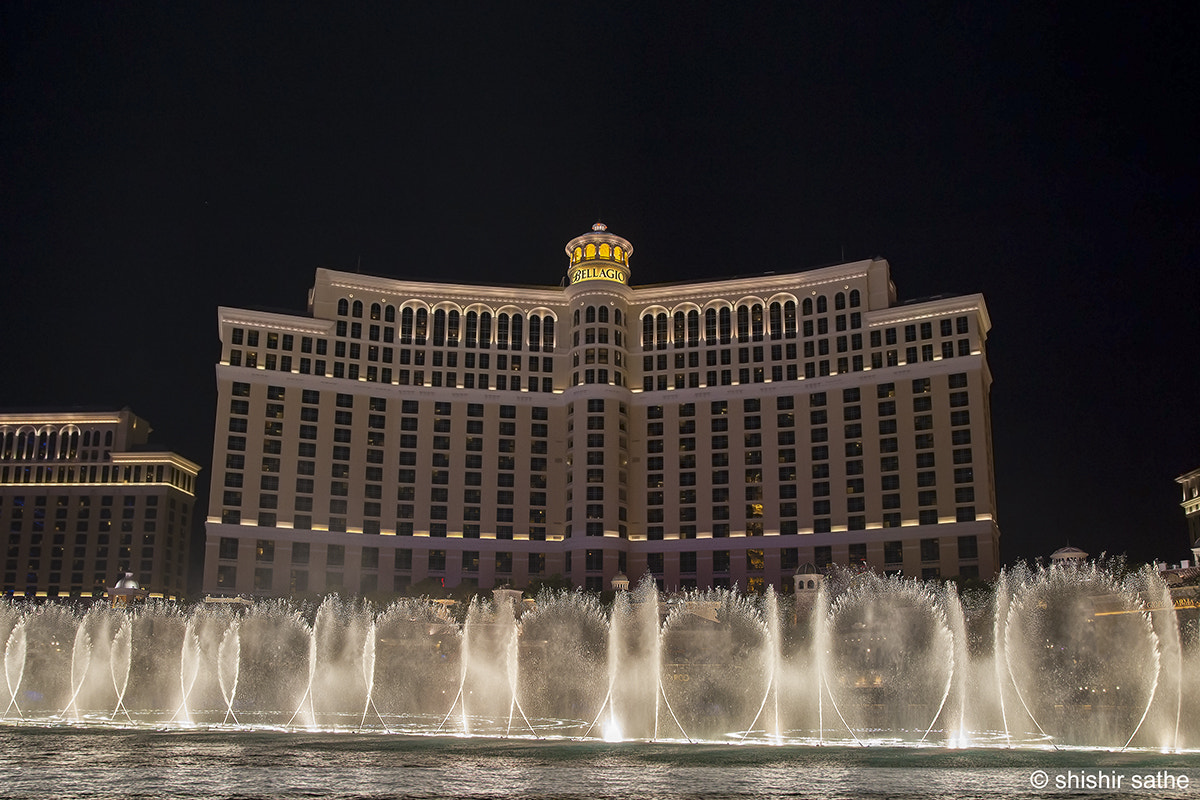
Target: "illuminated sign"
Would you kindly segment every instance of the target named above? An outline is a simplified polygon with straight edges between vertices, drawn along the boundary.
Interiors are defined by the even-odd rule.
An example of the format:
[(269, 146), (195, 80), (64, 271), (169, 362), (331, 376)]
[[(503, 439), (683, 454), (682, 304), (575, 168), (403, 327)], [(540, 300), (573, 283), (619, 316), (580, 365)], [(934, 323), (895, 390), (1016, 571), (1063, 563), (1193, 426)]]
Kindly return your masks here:
[(570, 270), (570, 280), (571, 284), (592, 280), (605, 280), (625, 284), (629, 278), (626, 270), (618, 267), (598, 266), (588, 266)]

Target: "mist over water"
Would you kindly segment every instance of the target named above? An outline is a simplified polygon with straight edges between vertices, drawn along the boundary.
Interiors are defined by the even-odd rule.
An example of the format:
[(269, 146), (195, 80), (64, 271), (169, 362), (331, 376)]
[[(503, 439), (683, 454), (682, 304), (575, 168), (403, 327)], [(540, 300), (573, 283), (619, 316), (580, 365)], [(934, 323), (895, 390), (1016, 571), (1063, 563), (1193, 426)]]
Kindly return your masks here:
[(48, 605), (0, 605), (0, 636), (4, 659), (2, 724), (218, 732), (240, 738), (254, 731), (334, 732), (630, 742), (808, 745), (1135, 749), (1174, 752), (1200, 749), (1200, 682), (1194, 633), (1183, 637), (1167, 590), (1153, 571), (1120, 578), (1104, 567), (1092, 565), (1004, 573), (990, 591), (960, 595), (954, 586), (840, 571), (793, 597), (720, 590), (661, 596), (648, 581), (605, 605), (586, 593), (544, 593), (532, 604), (501, 592), (457, 610), (427, 599), (402, 599), (383, 609), (331, 596), (314, 608), (267, 600), (246, 608), (152, 604), (129, 610)]

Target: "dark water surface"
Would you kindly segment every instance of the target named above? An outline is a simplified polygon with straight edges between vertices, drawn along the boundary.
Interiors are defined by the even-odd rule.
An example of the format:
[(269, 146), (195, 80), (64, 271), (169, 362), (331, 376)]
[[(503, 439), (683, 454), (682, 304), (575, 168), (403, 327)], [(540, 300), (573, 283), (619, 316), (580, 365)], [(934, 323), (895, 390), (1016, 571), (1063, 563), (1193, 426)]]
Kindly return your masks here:
[[(501, 798), (936, 798), (1079, 797), (1200, 798), (1200, 753), (1170, 754), (1128, 752), (830, 746), (637, 743), (517, 739), (470, 739), (371, 734), (221, 731), (152, 731), (20, 726), (0, 728), (0, 798)], [(1046, 788), (1034, 787), (1045, 777)]]

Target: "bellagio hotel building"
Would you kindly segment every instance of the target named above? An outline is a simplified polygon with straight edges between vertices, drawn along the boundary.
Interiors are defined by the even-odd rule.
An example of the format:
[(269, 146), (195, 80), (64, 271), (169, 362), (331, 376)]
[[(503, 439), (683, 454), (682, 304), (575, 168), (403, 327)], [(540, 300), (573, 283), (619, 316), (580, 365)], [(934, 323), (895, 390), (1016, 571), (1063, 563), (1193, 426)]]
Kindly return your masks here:
[(587, 589), (606, 589), (619, 573), (636, 582), (648, 573), (665, 589), (720, 586), (789, 591), (798, 566), (835, 564), (927, 579), (994, 576), (999, 564), (985, 343), (990, 324), (982, 295), (965, 295), (899, 304), (886, 260), (872, 259), (810, 270), (699, 282), (631, 286), (631, 244), (599, 223), (567, 244), (567, 275), (558, 287), (488, 286), (401, 280), (318, 269), (305, 316), (220, 307), (217, 427), (204, 573), (205, 592), (256, 595), (327, 593), (377, 595), (433, 585), (523, 586), (558, 574)]

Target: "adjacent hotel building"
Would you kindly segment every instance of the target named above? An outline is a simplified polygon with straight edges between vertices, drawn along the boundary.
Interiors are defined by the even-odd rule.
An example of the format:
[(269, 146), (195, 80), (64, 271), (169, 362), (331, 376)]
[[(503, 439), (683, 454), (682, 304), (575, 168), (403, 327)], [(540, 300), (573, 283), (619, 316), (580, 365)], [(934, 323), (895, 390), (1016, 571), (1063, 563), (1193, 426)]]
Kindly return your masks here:
[(399, 280), (318, 269), (305, 316), (220, 307), (217, 428), (204, 572), (205, 592), (261, 595), (390, 593), (429, 579), (449, 588), (469, 579), (483, 589), (561, 575), (588, 589), (606, 589), (619, 572), (635, 582), (648, 572), (665, 588), (723, 586), (788, 591), (799, 565), (852, 565), (923, 578), (992, 577), (999, 566), (985, 344), (990, 322), (980, 294), (899, 304), (886, 260), (873, 259), (787, 274), (635, 287), (631, 283), (631, 243), (598, 224), (566, 245), (567, 273), (560, 287), (486, 286)]
[(186, 594), (190, 532), (198, 465), (177, 454), (148, 447), (150, 425), (127, 408), (115, 411), (0, 413), (0, 525), (8, 537), (3, 576), (3, 595), (22, 597), (100, 597), (128, 572), (152, 596), (178, 600)]
[[(1200, 549), (1200, 469), (1195, 469), (1175, 479), (1182, 487), (1182, 498), (1181, 505), (1185, 513), (1188, 527), (1190, 546), (1194, 550)], [(1198, 561), (1200, 561), (1200, 553), (1197, 553)]]

